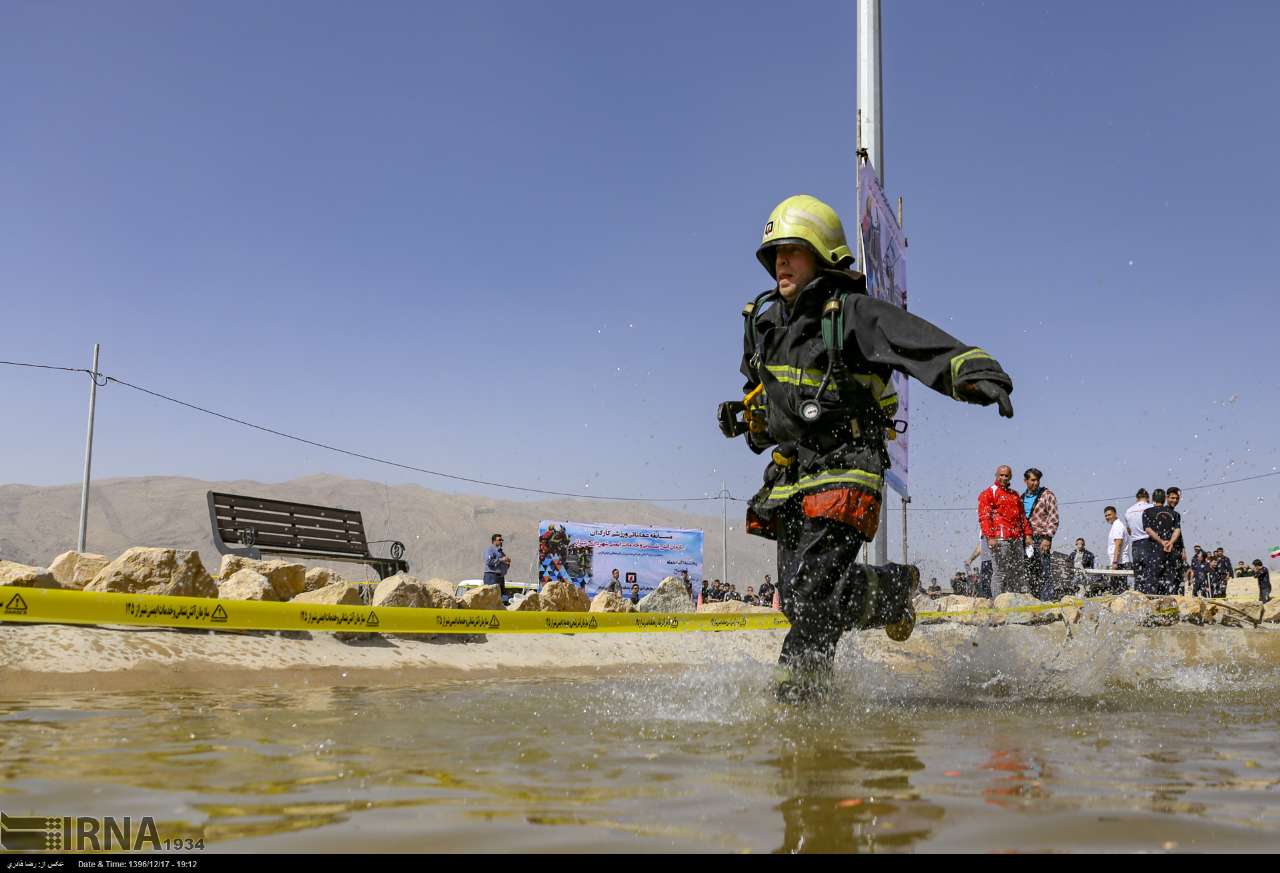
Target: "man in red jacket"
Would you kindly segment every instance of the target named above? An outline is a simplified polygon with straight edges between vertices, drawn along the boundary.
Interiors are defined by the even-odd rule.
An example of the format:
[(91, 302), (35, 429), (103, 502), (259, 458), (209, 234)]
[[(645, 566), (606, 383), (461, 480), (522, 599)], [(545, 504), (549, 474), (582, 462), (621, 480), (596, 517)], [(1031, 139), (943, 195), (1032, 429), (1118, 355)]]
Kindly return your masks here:
[(995, 472), (995, 483), (980, 494), (978, 502), (978, 513), (982, 534), (987, 540), (993, 563), (993, 573), (991, 588), (993, 596), (1008, 591), (1025, 593), (1027, 589), (1025, 551), (1032, 543), (1032, 530), (1025, 513), (1021, 496), (1010, 488), (1012, 469), (1002, 464)]

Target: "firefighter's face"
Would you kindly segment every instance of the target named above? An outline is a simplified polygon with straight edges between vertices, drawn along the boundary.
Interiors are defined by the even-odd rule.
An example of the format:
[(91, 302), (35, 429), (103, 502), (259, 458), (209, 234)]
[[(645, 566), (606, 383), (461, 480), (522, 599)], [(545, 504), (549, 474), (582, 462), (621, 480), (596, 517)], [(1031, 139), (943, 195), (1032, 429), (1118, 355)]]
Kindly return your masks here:
[(810, 283), (817, 276), (817, 261), (813, 253), (807, 246), (794, 244), (784, 244), (776, 247), (775, 271), (778, 283), (778, 290), (788, 304), (795, 299), (801, 289)]

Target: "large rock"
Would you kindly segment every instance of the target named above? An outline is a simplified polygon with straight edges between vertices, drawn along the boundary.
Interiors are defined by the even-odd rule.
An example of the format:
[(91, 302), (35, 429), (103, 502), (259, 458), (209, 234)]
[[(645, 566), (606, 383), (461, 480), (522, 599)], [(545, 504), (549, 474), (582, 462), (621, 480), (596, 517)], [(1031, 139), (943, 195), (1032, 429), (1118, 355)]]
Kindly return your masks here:
[(1180, 595), (1174, 597), (1178, 612), (1179, 621), (1197, 624), (1204, 624), (1213, 622), (1216, 618), (1217, 612), (1216, 605), (1199, 597)]
[(1158, 626), (1172, 625), (1178, 623), (1180, 616), (1176, 596), (1155, 596), (1151, 598), (1152, 602), (1153, 615), (1145, 622), (1149, 625)]
[(432, 578), (419, 583), (426, 589), (432, 589), (456, 598), (456, 586), (448, 580), (441, 578)]
[(217, 598), (218, 588), (204, 567), (196, 551), (143, 547), (133, 547), (111, 562), (85, 587), (85, 591), (129, 593)]
[[(404, 607), (446, 609), (458, 608), (460, 603), (453, 593), (452, 587), (447, 581), (435, 579), (423, 582), (407, 574), (399, 573), (381, 581), (375, 588), (372, 599), (372, 605), (376, 607)], [(470, 608), (503, 608), (499, 607), (484, 607), (478, 606)]]
[(587, 612), (590, 607), (590, 600), (585, 592), (571, 582), (560, 580), (545, 584), (540, 593), (540, 611), (569, 612)]
[(1179, 620), (1180, 612), (1178, 601), (1173, 596), (1148, 596), (1135, 591), (1125, 591), (1111, 600), (1109, 606), (1113, 613), (1133, 618), (1146, 625), (1166, 625), (1175, 623)]
[(512, 611), (540, 611), (540, 598), (539, 593), (535, 591), (531, 591), (522, 598), (513, 601), (508, 609)]
[(1264, 604), (1263, 621), (1267, 623), (1275, 623), (1280, 622), (1280, 597), (1273, 597)]
[(267, 578), (274, 589), (279, 600), (288, 600), (306, 590), (306, 578), (307, 570), (304, 566), (277, 559), (260, 561), (237, 555), (223, 555), (219, 575), (223, 579), (227, 579), (242, 569), (250, 569), (260, 573)]
[(57, 556), (51, 564), (49, 570), (60, 585), (69, 588), (82, 589), (90, 582), (110, 563), (110, 559), (104, 555), (68, 551)]
[(590, 601), (589, 612), (606, 613), (623, 613), (636, 611), (635, 606), (628, 599), (617, 593), (608, 591), (601, 591)]
[(19, 587), (50, 588), (58, 589), (63, 587), (51, 572), (43, 568), (30, 566), (0, 559), (0, 585)]
[(939, 623), (944, 620), (940, 617), (936, 617), (922, 616), (922, 614), (939, 612), (940, 608), (938, 602), (933, 598), (924, 594), (917, 594), (913, 599), (912, 604), (916, 614), (918, 624), (928, 624)]
[(276, 591), (266, 576), (249, 568), (239, 569), (229, 577), (221, 579), (217, 584), (219, 599), (267, 601), (279, 601)]
[(499, 585), (493, 585), (483, 585), (475, 589), (468, 591), (463, 595), (460, 606), (461, 609), (476, 610), (504, 610)]
[(372, 601), (372, 607), (425, 607), (426, 599), (422, 585), (415, 577), (400, 573), (380, 581), (374, 590)]
[(445, 609), (459, 608), (459, 602), (455, 594), (454, 586), (447, 580), (435, 578), (420, 583), (423, 594), (423, 606), (428, 608)]
[(338, 581), (324, 587), (302, 593), (293, 598), (291, 602), (330, 605), (348, 605), (359, 606), (363, 605), (359, 587), (354, 584), (344, 581)]
[(993, 606), (992, 599), (971, 597), (956, 595), (951, 595), (940, 598), (937, 609), (947, 614), (943, 620), (950, 622), (985, 626), (1003, 623), (1001, 615), (990, 611)]
[(1144, 617), (1151, 613), (1151, 602), (1145, 595), (1135, 591), (1127, 590), (1112, 598), (1108, 603), (1108, 608), (1115, 614), (1120, 615)]
[(1255, 577), (1235, 577), (1228, 581), (1226, 592), (1226, 599), (1233, 601), (1237, 600), (1250, 601), (1256, 603), (1260, 602), (1260, 583)]
[(718, 602), (704, 603), (695, 610), (699, 613), (770, 613), (775, 611), (770, 608), (755, 605), (733, 600), (728, 600)]
[(655, 590), (641, 599), (637, 607), (639, 612), (656, 613), (695, 613), (695, 606), (688, 594), (682, 580), (672, 577), (665, 577)]
[(351, 584), (337, 572), (325, 567), (313, 567), (305, 571), (304, 580), (304, 592), (316, 591), (338, 583)]
[(1229, 604), (1222, 604), (1218, 619), (1221, 625), (1231, 627), (1255, 627), (1257, 623), (1265, 620), (1266, 612), (1264, 603), (1258, 601), (1250, 602), (1235, 601)]
[[(1081, 600), (1068, 597), (1060, 600), (1060, 607), (1050, 613), (1070, 625), (1078, 623), (1085, 614), (1085, 603)], [(1096, 610), (1092, 614), (1096, 621)]]
[(1001, 613), (1004, 624), (1040, 624), (1055, 621), (1058, 617), (1056, 610), (1040, 609), (1047, 605), (1032, 595), (1010, 592), (1005, 592), (996, 596), (993, 601), (994, 609), (1011, 611)]

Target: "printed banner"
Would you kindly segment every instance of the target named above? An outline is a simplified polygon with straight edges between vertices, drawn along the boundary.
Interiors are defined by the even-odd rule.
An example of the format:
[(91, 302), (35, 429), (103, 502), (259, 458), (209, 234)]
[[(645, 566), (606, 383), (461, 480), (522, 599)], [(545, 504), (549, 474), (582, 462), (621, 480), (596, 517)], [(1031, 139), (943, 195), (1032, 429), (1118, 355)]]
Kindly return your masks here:
[[(861, 262), (861, 270), (866, 273), (869, 295), (907, 309), (906, 242), (897, 218), (882, 189), (875, 170), (869, 163), (862, 163), (859, 169)], [(887, 444), (892, 467), (885, 475), (886, 483), (901, 496), (908, 496), (908, 433), (900, 432)], [(904, 422), (908, 421), (908, 379), (896, 371), (892, 378), (893, 387), (897, 392), (899, 401), (895, 419)]]
[(582, 587), (592, 596), (609, 587), (616, 568), (623, 596), (630, 596), (635, 584), (641, 597), (653, 591), (664, 578), (686, 572), (696, 592), (702, 579), (704, 533), (700, 529), (669, 529), (617, 524), (541, 521), (539, 532), (538, 576), (540, 585), (559, 580), (568, 580)]

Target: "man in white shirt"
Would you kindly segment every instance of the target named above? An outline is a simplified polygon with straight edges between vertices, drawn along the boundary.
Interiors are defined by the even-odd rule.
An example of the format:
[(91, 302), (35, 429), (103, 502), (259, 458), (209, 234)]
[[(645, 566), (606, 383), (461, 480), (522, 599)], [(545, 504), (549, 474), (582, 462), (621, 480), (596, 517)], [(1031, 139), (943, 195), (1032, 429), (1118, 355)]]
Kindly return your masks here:
[(1140, 488), (1136, 493), (1136, 503), (1125, 512), (1125, 522), (1128, 528), (1130, 540), (1130, 553), (1133, 572), (1134, 588), (1139, 591), (1152, 591), (1158, 557), (1156, 553), (1159, 547), (1151, 541), (1143, 523), (1143, 513), (1155, 505), (1149, 501), (1149, 492), (1144, 488)]
[(1132, 561), (1131, 546), (1131, 539), (1128, 526), (1124, 520), (1120, 519), (1114, 506), (1107, 506), (1104, 511), (1104, 518), (1109, 527), (1107, 541), (1106, 564), (1111, 569), (1130, 569)]
[[(1104, 518), (1110, 527), (1106, 542), (1106, 553), (1102, 565), (1113, 570), (1129, 570), (1132, 566), (1131, 543), (1128, 525), (1124, 519), (1119, 518), (1115, 506), (1107, 506), (1104, 511)], [(1123, 582), (1124, 577), (1113, 577), (1108, 588), (1114, 591), (1122, 590), (1126, 587)]]

